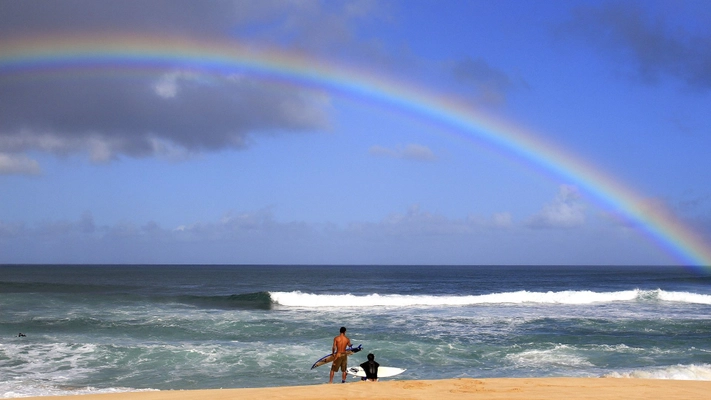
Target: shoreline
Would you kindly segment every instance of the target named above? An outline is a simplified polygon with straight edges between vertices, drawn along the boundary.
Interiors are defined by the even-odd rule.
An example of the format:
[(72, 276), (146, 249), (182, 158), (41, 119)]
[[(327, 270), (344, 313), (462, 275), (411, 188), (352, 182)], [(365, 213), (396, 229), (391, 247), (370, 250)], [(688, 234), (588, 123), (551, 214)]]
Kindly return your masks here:
[(711, 389), (711, 381), (622, 378), (555, 378), (460, 378), (436, 380), (387, 380), (379, 382), (356, 382), (299, 386), (194, 390), (172, 390), (31, 397), (21, 397), (27, 400), (176, 400), (276, 399), (293, 400), (325, 398), (413, 400), (450, 399), (462, 399), (475, 397), (479, 399), (567, 399), (644, 399), (655, 398), (696, 400), (707, 399)]

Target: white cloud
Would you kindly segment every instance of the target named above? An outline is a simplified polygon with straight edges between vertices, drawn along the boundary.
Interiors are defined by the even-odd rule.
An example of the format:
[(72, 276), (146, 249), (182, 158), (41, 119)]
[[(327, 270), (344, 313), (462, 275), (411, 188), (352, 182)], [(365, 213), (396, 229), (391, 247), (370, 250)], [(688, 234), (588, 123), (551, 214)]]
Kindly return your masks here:
[(501, 212), (503, 213), (495, 213), (492, 219), (493, 223), (494, 226), (503, 228), (507, 228), (513, 226), (513, 222), (511, 214), (506, 212)]
[(421, 234), (430, 235), (436, 235), (461, 234), (471, 232), (470, 222), (466, 220), (455, 220), (449, 219), (444, 216), (435, 214), (421, 210), (419, 205), (412, 205), (405, 214), (392, 214), (379, 223), (378, 227), (383, 233), (401, 235)]
[(456, 237), (454, 236), (466, 237), (482, 232), (490, 228), (510, 228), (514, 226), (510, 213), (496, 213), (489, 218), (481, 216), (472, 215), (462, 218), (453, 218), (423, 210), (419, 205), (412, 205), (405, 213), (393, 213), (376, 223), (355, 222), (346, 227), (346, 233), (353, 234), (363, 237), (368, 236), (372, 237), (389, 236), (410, 237), (425, 236)]
[[(188, 71), (181, 71), (174, 71), (163, 74), (154, 84), (153, 88), (156, 95), (165, 99), (170, 99), (175, 98), (181, 89), (180, 85), (191, 81), (199, 83), (203, 79), (196, 73)], [(239, 82), (230, 74), (226, 79), (232, 82)]]
[(0, 175), (37, 175), (42, 172), (38, 162), (24, 155), (6, 154), (0, 153)]
[(561, 185), (557, 196), (551, 203), (547, 204), (536, 214), (531, 217), (527, 222), (527, 226), (537, 229), (550, 228), (572, 228), (582, 226), (585, 222), (585, 207), (580, 194), (575, 186), (567, 185)]
[(159, 96), (166, 99), (173, 98), (177, 95), (178, 91), (178, 84), (177, 80), (179, 77), (177, 73), (170, 73), (164, 75), (155, 83), (154, 88), (154, 92)]
[(392, 149), (378, 145), (374, 145), (368, 150), (371, 155), (418, 161), (436, 161), (438, 158), (432, 150), (426, 146), (418, 144), (408, 144), (404, 146), (397, 146), (396, 148)]

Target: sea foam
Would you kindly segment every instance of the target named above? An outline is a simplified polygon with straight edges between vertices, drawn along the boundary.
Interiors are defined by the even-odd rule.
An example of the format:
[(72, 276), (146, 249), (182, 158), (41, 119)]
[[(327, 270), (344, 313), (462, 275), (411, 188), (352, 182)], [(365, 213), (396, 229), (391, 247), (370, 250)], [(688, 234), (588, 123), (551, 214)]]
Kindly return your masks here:
[(682, 380), (702, 380), (707, 381), (711, 380), (711, 364), (691, 364), (689, 365), (677, 365), (664, 367), (643, 369), (624, 372), (613, 372), (603, 377), (617, 378), (659, 379)]
[(660, 300), (674, 302), (692, 303), (701, 304), (707, 304), (711, 305), (711, 295), (691, 293), (687, 292), (670, 292), (659, 290), (657, 290), (657, 295)]

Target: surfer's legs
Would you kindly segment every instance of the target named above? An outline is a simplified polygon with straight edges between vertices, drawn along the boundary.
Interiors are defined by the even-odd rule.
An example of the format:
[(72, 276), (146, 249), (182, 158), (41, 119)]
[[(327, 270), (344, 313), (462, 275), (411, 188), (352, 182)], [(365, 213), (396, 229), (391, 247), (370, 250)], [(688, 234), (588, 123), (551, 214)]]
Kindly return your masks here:
[(346, 383), (347, 373), (347, 355), (343, 354), (336, 358), (333, 362), (331, 367), (330, 374), (329, 383), (333, 383), (333, 379), (336, 371), (341, 370), (342, 372), (342, 383)]
[[(332, 369), (330, 372), (330, 374), (329, 383), (333, 383), (333, 379), (336, 371)], [(347, 375), (346, 372), (343, 372), (342, 377), (342, 383), (345, 383)]]
[(347, 374), (347, 356), (343, 355), (342, 360), (340, 367), (341, 367), (342, 375), (342, 383), (344, 383), (346, 382)]
[(332, 366), (331, 366), (329, 383), (332, 383), (336, 371), (340, 368), (342, 372), (342, 383), (345, 383), (346, 378), (347, 374), (346, 372), (347, 368), (347, 357), (344, 353), (334, 360)]
[(329, 383), (333, 383), (333, 380), (335, 373), (338, 369), (340, 365), (341, 357), (337, 357), (333, 362), (330, 370), (330, 374)]

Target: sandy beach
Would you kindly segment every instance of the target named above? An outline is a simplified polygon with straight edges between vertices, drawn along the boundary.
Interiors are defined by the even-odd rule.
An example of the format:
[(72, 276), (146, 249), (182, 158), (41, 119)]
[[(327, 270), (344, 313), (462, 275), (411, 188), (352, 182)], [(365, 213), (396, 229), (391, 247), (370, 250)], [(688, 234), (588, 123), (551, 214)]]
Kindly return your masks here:
[(711, 392), (711, 381), (627, 379), (605, 378), (521, 378), (475, 379), (459, 379), (364, 382), (354, 382), (343, 384), (332, 384), (263, 388), (138, 392), (68, 396), (34, 397), (24, 399), (85, 400), (175, 400), (198, 399), (210, 400), (233, 399), (287, 399), (292, 400), (326, 398), (331, 399), (388, 399), (392, 400), (437, 399), (564, 399), (684, 399), (688, 400), (701, 399), (708, 399)]

